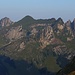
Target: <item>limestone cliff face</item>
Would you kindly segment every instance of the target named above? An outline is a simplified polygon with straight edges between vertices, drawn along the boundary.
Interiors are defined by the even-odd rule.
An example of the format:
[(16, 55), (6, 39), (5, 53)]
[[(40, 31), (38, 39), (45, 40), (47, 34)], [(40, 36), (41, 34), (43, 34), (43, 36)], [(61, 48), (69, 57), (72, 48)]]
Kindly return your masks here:
[(2, 18), (0, 21), (0, 27), (9, 26), (13, 24), (15, 22), (12, 22), (9, 18), (5, 17), (6, 18)]
[(36, 29), (37, 28), (33, 28), (31, 32), (31, 35), (35, 36), (38, 32)]
[(71, 21), (69, 20), (65, 23), (67, 30), (70, 30), (71, 28)]
[(57, 28), (60, 30), (64, 29), (64, 26), (59, 24), (58, 23)]
[(67, 37), (67, 41), (71, 41), (74, 37), (74, 36), (71, 26), (71, 21), (70, 20), (65, 23), (65, 28), (67, 32), (66, 31), (66, 35), (69, 37)]
[(71, 23), (70, 19), (69, 21), (66, 22), (65, 25), (66, 28), (70, 35), (71, 33), (72, 35)]
[(14, 27), (9, 30), (6, 35), (6, 38), (10, 40), (10, 41), (18, 39), (22, 37), (23, 37), (23, 33), (22, 26), (17, 26), (19, 27)]
[(49, 45), (51, 42), (51, 41), (54, 37), (54, 35), (53, 30), (51, 26), (47, 26), (46, 28), (42, 29), (42, 33), (40, 37), (40, 41), (42, 44), (43, 49), (45, 47), (47, 46), (45, 45)]

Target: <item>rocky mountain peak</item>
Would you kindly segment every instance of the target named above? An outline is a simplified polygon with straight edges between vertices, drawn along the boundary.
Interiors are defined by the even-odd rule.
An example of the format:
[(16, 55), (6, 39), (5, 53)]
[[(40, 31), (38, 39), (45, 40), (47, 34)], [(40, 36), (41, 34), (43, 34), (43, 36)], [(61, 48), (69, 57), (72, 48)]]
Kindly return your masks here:
[(71, 23), (71, 21), (69, 19), (66, 23), (66, 25), (70, 25)]
[(0, 22), (0, 27), (9, 26), (13, 24), (13, 20), (12, 22), (8, 17), (5, 17), (1, 19)]
[(67, 30), (71, 30), (71, 21), (69, 20), (65, 23), (65, 27), (66, 25)]
[(59, 24), (64, 24), (63, 20), (61, 19), (63, 18), (58, 18), (57, 21)]

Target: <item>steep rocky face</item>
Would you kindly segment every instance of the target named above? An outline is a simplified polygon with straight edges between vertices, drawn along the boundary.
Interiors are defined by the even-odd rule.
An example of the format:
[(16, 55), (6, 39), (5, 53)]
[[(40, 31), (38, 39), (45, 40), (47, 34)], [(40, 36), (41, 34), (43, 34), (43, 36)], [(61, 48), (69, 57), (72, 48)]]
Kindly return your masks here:
[(31, 32), (31, 35), (35, 36), (38, 32), (36, 29), (37, 28), (33, 28)]
[(0, 27), (9, 26), (13, 24), (15, 22), (12, 22), (9, 18), (5, 17), (6, 18), (2, 18), (0, 21)]
[(60, 18), (58, 18), (55, 22), (53, 26), (54, 33), (55, 32), (57, 32), (57, 34), (62, 33), (59, 31), (63, 31), (63, 30), (65, 26), (63, 20)]
[(40, 37), (40, 41), (42, 44), (42, 46), (43, 48), (47, 46), (45, 45), (49, 45), (54, 37), (54, 35), (53, 30), (51, 26), (47, 26), (46, 28), (42, 29), (42, 33)]
[(71, 27), (72, 25), (71, 26), (71, 21), (70, 20), (66, 22), (65, 25), (65, 29), (67, 37), (67, 41), (71, 41), (74, 37), (73, 32)]
[(73, 34), (71, 26), (71, 21), (69, 19), (65, 24), (66, 29), (68, 32), (68, 33), (72, 35)]
[(23, 33), (22, 26), (17, 26), (19, 27), (13, 27), (7, 32), (6, 37), (6, 38), (10, 40), (10, 41), (18, 39), (22, 37), (23, 37), (24, 31)]
[(57, 24), (63, 25), (64, 23), (63, 19), (62, 18), (58, 18), (55, 22), (55, 25), (59, 25)]
[(71, 21), (69, 20), (65, 23), (67, 30), (70, 30), (71, 28)]
[(59, 24), (58, 23), (57, 27), (59, 30), (63, 30), (64, 26)]

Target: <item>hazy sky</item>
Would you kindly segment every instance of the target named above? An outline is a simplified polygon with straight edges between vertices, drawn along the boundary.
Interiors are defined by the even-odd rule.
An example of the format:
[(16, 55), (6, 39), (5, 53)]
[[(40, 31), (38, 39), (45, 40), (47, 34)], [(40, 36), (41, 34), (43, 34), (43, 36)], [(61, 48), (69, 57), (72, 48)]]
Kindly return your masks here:
[(9, 17), (10, 19), (14, 21), (18, 21), (19, 20), (27, 15), (29, 15), (36, 19), (43, 18), (48, 18), (46, 19), (51, 18), (53, 17), (57, 19), (59, 17), (63, 18), (64, 20), (65, 21), (69, 19), (72, 20), (75, 18), (75, 0), (0, 0), (0, 19), (4, 17)]

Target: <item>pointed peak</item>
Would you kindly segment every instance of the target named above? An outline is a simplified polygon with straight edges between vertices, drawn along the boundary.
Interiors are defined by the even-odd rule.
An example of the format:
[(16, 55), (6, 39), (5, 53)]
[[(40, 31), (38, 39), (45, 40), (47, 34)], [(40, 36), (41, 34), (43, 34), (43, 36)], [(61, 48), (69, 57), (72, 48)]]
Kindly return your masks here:
[(65, 23), (66, 26), (70, 26), (71, 25), (71, 21), (69, 20), (66, 22)]
[(56, 23), (63, 24), (64, 24), (64, 22), (62, 18), (58, 18), (56, 21), (58, 22)]
[(71, 23), (71, 20), (69, 20), (65, 23)]
[(0, 22), (0, 27), (4, 27), (12, 25), (14, 22), (9, 19), (8, 17), (5, 17), (1, 19)]
[(10, 19), (7, 17), (5, 17), (0, 20), (6, 19)]
[(58, 21), (63, 21), (61, 17), (56, 20)]
[(55, 21), (57, 20), (54, 18), (49, 19)]

